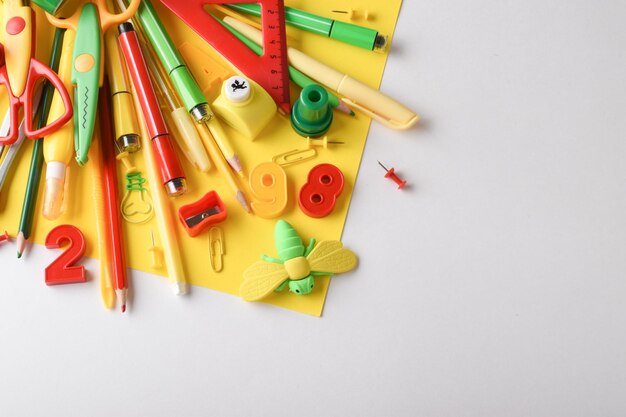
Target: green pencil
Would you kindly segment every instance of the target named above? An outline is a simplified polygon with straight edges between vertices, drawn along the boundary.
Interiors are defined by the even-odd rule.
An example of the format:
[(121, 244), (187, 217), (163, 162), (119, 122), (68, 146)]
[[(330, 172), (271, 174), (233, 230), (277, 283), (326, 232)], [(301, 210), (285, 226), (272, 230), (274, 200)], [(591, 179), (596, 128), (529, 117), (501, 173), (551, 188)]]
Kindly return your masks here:
[[(43, 138), (39, 138), (35, 140), (33, 148), (27, 184), (18, 231), (17, 242), (17, 257), (21, 258), (28, 240), (30, 236), (43, 164), (44, 160), (43, 153)], [(43, 94), (37, 111), (38, 115), (37, 128), (42, 128), (47, 122), (49, 112), (51, 105), (53, 95), (55, 90), (52, 84), (45, 80), (43, 87)], [(58, 72), (63, 37), (65, 30), (56, 28), (54, 38), (50, 59), (50, 67), (53, 71)], [(25, 114), (24, 117), (33, 117)]]
[[(213, 17), (217, 20), (237, 38), (249, 48), (257, 55), (262, 55), (263, 51), (263, 48), (224, 21), (214, 16)], [(289, 64), (288, 69), (290, 78), (295, 84), (302, 88), (312, 84), (317, 84), (315, 81), (297, 69), (290, 65)], [(332, 107), (349, 115), (354, 116), (354, 112), (334, 94), (328, 91), (329, 102)]]

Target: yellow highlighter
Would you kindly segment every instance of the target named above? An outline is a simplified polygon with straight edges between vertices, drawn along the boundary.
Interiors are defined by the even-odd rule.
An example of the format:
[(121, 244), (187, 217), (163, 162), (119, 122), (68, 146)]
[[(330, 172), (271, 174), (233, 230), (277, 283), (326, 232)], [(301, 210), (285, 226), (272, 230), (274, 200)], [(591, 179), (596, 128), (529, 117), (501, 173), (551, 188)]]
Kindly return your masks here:
[[(59, 217), (63, 210), (64, 194), (67, 170), (74, 151), (74, 124), (70, 121), (60, 129), (44, 138), (43, 152), (46, 165), (46, 178), (43, 205), (43, 216), (48, 219), (53, 220)], [(59, 66), (59, 76), (68, 92), (73, 90), (71, 79), (73, 46), (75, 37), (75, 31), (66, 31), (64, 36)], [(48, 121), (56, 120), (66, 110), (59, 92), (55, 91), (52, 101)]]
[[(163, 251), (163, 255), (170, 285), (175, 295), (185, 295), (188, 291), (188, 284), (186, 280), (184, 266), (178, 242), (178, 236), (177, 217), (173, 207), (165, 194), (165, 190), (158, 184), (163, 184), (159, 179), (160, 176), (158, 167), (150, 147), (150, 137), (147, 133), (146, 123), (140, 123), (140, 138), (143, 143), (143, 154), (147, 173), (148, 181), (151, 187), (151, 192), (153, 201), (154, 211)], [(136, 95), (136, 89), (131, 85), (132, 90), (135, 94), (133, 97), (135, 105), (139, 105)]]
[(107, 31), (104, 37), (106, 53), (106, 70), (109, 82), (115, 134), (118, 149), (122, 152), (127, 152), (132, 153), (138, 151), (141, 147), (141, 142), (139, 138), (139, 130), (135, 108), (133, 102), (133, 98), (130, 91), (126, 67), (123, 61), (116, 34), (116, 30), (112, 29)]
[(143, 133), (142, 140), (144, 143), (144, 157), (153, 200), (156, 220), (163, 249), (163, 253), (169, 282), (175, 295), (182, 295), (188, 293), (188, 285), (186, 281), (184, 267), (178, 242), (178, 229), (176, 221), (176, 215), (170, 203), (167, 198), (159, 180), (159, 171), (151, 151), (149, 141), (149, 135)]

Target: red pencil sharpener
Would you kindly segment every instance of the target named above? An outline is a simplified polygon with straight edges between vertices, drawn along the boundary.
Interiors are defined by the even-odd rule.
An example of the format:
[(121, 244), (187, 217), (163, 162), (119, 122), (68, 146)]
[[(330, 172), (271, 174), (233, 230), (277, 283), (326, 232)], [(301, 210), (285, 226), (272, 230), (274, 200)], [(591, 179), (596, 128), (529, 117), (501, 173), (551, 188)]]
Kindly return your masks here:
[(178, 212), (180, 220), (188, 234), (192, 237), (196, 236), (211, 225), (219, 223), (223, 221), (227, 218), (227, 212), (226, 207), (220, 198), (216, 191), (210, 191), (199, 200), (193, 203), (186, 205), (180, 207)]

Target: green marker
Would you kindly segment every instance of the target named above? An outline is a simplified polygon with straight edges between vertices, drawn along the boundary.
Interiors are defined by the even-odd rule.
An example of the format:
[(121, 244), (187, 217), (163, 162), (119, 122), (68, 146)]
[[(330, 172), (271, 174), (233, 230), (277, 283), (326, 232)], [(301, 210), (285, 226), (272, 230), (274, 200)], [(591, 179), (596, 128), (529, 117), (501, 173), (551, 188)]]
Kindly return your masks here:
[[(378, 31), (368, 28), (335, 20), (290, 7), (285, 7), (285, 19), (286, 23), (300, 29), (315, 33), (359, 47), (378, 52), (384, 52), (387, 45), (387, 37), (379, 34)], [(240, 12), (257, 16), (261, 14), (259, 4), (230, 4), (226, 6)]]
[[(259, 56), (263, 54), (263, 48), (224, 21), (219, 19), (215, 16), (212, 16), (226, 28), (238, 39)], [(316, 82), (289, 64), (288, 69), (290, 78), (294, 83), (303, 89), (309, 85), (317, 84)], [(355, 115), (344, 103), (340, 101), (338, 97), (328, 91), (328, 101), (330, 106), (350, 115)]]
[(149, 0), (143, 0), (140, 4), (139, 8), (133, 20), (138, 20), (138, 25), (143, 31), (152, 44), (180, 97), (184, 105), (197, 123), (209, 121), (213, 115), (206, 99), (168, 34), (154, 8)]

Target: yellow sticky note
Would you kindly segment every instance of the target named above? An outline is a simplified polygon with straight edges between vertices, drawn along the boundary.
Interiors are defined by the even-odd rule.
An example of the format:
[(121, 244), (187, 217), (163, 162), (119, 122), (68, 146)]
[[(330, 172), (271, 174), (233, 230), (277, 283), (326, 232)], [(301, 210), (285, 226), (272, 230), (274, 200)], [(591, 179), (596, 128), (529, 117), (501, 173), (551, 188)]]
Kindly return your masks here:
[[(334, 111), (334, 120), (328, 135), (330, 141), (341, 141), (345, 144), (317, 148), (317, 156), (313, 159), (286, 167), (289, 200), (283, 218), (294, 226), (306, 245), (311, 237), (320, 240), (340, 240), (371, 119), (361, 115), (353, 117)], [(180, 247), (188, 280), (191, 284), (232, 294), (238, 297), (243, 271), (263, 254), (277, 258), (273, 235), (276, 220), (266, 219), (246, 213), (234, 198), (232, 191), (214, 168), (207, 173), (198, 172), (184, 158), (181, 151), (180, 156), (186, 172), (189, 190), (187, 194), (169, 200), (175, 209), (195, 201), (211, 190), (216, 190), (227, 206), (228, 219), (219, 225), (223, 231), (224, 245), (223, 270), (219, 273), (212, 270), (210, 262), (208, 230), (194, 238), (189, 237), (179, 222)], [(372, 86), (380, 85), (387, 55), (368, 51), (323, 37), (288, 27), (288, 40), (291, 45), (319, 60)], [(33, 241), (42, 245), (48, 232), (58, 224), (71, 223), (81, 229), (87, 240), (87, 257), (97, 257), (97, 243), (90, 176), (92, 163), (80, 168), (72, 162), (66, 212), (54, 223), (41, 216), (42, 189), (39, 196), (33, 228)], [(255, 140), (251, 141), (225, 126), (227, 133), (247, 172), (260, 163), (270, 161), (276, 155), (296, 149), (307, 149), (307, 141), (292, 130), (289, 118), (278, 114)], [(297, 206), (298, 191), (305, 184), (309, 170), (320, 163), (329, 163), (339, 167), (345, 178), (345, 186), (333, 212), (329, 216), (317, 219), (306, 216)], [(212, 48), (159, 2), (152, 1), (175, 43), (187, 53), (196, 49), (224, 65), (214, 71), (207, 71), (196, 63), (188, 65), (201, 86), (211, 87), (206, 99), (211, 103), (220, 93), (213, 80), (236, 74)], [(0, 224), (14, 235), (18, 227), (32, 144), (28, 141), (0, 197)], [(152, 271), (151, 230), (159, 246), (157, 223), (153, 219), (143, 225), (124, 223), (128, 266), (132, 268), (163, 275), (166, 269)], [(379, 1), (373, 0), (349, 0), (342, 3), (342, 8), (369, 11), (370, 19), (351, 22), (377, 29), (381, 33), (392, 36), (402, 0)], [(329, 283), (329, 277), (316, 277), (316, 287), (310, 295), (300, 296), (287, 292), (276, 293), (263, 301), (270, 304), (317, 316), (321, 315)], [(333, 0), (286, 1), (288, 5), (340, 20), (350, 21), (348, 15), (333, 13), (337, 6)], [(54, 31), (38, 13), (38, 39), (44, 39), (45, 31)], [(133, 164), (141, 170), (146, 170), (140, 152), (131, 156)], [(37, 54), (45, 62), (50, 46), (43, 41)], [(120, 162), (120, 201), (125, 191), (124, 170)], [(291, 83), (292, 103), (299, 94), (299, 88)], [(99, 302), (100, 292), (94, 292), (94, 302)], [(243, 180), (239, 182), (243, 190), (249, 191)], [(346, 248), (350, 248), (350, 242), (343, 242)], [(90, 276), (98, 275), (96, 271), (90, 271)], [(146, 184), (151, 188), (161, 184)], [(202, 82), (208, 75), (213, 79)], [(154, 285), (167, 285), (161, 281)], [(132, 275), (129, 286), (132, 292)]]

